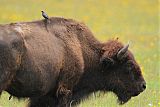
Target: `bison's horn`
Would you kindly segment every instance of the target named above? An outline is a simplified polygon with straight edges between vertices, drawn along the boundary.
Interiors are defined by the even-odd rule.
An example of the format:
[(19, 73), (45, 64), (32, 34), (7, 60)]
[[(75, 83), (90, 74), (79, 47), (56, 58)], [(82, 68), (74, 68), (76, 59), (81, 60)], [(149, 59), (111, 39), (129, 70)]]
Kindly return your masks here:
[(128, 49), (129, 45), (128, 43), (127, 45), (126, 45), (118, 52), (117, 57), (119, 60), (123, 58), (123, 57), (126, 53)]

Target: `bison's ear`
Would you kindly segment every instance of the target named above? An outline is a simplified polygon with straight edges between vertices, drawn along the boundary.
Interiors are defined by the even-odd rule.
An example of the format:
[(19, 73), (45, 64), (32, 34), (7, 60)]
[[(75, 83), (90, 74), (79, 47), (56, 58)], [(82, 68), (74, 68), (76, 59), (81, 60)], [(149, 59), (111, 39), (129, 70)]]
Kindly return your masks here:
[(102, 57), (100, 60), (101, 63), (104, 68), (107, 68), (113, 65), (114, 64), (114, 60), (112, 58), (106, 57)]

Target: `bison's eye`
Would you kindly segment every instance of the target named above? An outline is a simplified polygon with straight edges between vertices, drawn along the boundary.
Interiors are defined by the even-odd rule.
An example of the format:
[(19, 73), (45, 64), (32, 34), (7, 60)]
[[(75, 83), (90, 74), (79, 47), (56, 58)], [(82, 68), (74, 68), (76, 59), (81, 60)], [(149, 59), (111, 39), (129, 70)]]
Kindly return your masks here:
[(129, 60), (129, 62), (128, 60), (126, 64), (128, 68), (129, 69), (130, 69), (134, 68), (134, 64), (133, 61)]
[(132, 63), (129, 61), (127, 61), (126, 66), (127, 71), (130, 72), (133, 68)]
[(130, 76), (130, 77), (133, 81), (135, 76), (134, 75), (135, 70), (134, 67), (135, 69), (134, 64), (132, 61), (127, 61), (126, 65), (126, 69), (125, 74), (128, 74), (126, 75)]

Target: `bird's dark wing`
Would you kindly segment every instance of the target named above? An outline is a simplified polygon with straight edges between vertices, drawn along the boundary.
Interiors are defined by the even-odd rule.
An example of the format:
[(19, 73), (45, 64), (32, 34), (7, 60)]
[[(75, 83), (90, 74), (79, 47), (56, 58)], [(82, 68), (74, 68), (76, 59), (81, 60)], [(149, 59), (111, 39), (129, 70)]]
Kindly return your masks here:
[(43, 11), (42, 15), (45, 19), (49, 19), (48, 15), (44, 12)]

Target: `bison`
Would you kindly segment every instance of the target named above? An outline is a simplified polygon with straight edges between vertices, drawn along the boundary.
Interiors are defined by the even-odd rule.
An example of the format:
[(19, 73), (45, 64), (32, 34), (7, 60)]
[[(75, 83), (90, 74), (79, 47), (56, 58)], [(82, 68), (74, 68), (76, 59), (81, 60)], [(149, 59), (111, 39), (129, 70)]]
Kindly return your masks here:
[(13, 23), (4, 25), (0, 25), (0, 92), (7, 91), (10, 95), (19, 98), (29, 98), (29, 102), (28, 107), (67, 107), (71, 104), (76, 105), (81, 99), (85, 98), (90, 94), (97, 91), (102, 91), (106, 92), (110, 91), (115, 93), (117, 96), (120, 104), (124, 104), (133, 97), (138, 95), (145, 90), (146, 84), (141, 72), (141, 70), (134, 57), (132, 53), (128, 49), (129, 45), (124, 45), (116, 39), (110, 40), (105, 43), (102, 43), (95, 38), (90, 30), (84, 24), (71, 19), (68, 19), (56, 17), (49, 18), (50, 23), (46, 23), (46, 20), (41, 20), (30, 22)]

